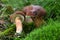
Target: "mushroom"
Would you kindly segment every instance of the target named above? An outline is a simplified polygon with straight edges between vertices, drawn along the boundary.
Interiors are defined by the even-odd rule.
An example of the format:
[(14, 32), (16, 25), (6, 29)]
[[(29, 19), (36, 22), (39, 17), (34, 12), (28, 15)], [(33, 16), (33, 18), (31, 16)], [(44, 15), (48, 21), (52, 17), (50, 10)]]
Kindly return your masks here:
[[(46, 12), (45, 9), (42, 7), (37, 5), (29, 5), (29, 6), (27, 6), (22, 9), (22, 11), (17, 11), (13, 13), (10, 17), (12, 19), (11, 21), (14, 21), (16, 25), (16, 33), (20, 33), (21, 34), (23, 28), (22, 28), (22, 21), (21, 18), (24, 20), (26, 19), (26, 16), (30, 16), (30, 21), (32, 19), (33, 22), (34, 22), (34, 24), (36, 25), (36, 27), (38, 27), (41, 25), (45, 22), (43, 18), (43, 16), (45, 16), (46, 15)], [(18, 17), (19, 14), (22, 15), (23, 17), (20, 16), (21, 18)], [(16, 15), (18, 16), (16, 17)], [(14, 18), (15, 18), (15, 21)], [(18, 14), (18, 15), (17, 14)]]
[(21, 33), (23, 29), (22, 25), (23, 27), (22, 23), (24, 20), (24, 15), (22, 11), (15, 11), (14, 13), (10, 15), (11, 22), (13, 22), (16, 26), (16, 31), (15, 36), (18, 36), (18, 38)]
[(23, 12), (28, 16), (30, 16), (37, 27), (43, 24), (44, 22), (45, 24), (43, 17), (44, 16), (46, 15), (46, 11), (43, 7), (36, 5), (31, 5), (27, 6), (23, 8)]

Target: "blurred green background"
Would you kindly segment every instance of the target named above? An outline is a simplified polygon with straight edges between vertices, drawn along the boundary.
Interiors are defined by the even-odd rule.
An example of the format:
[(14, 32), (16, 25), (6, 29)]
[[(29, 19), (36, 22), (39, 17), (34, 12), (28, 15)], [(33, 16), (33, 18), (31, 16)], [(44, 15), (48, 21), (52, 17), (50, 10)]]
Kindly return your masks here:
[[(1, 24), (0, 31), (0, 39), (3, 40), (60, 40), (60, 0), (0, 0), (0, 23), (1, 21), (0, 26)], [(35, 28), (34, 23), (28, 23), (30, 24), (23, 23), (23, 27), (24, 25), (23, 30), (23, 31), (21, 35), (21, 38), (15, 37), (14, 38), (15, 29), (15, 25), (14, 24), (10, 22), (10, 18), (9, 17), (14, 11), (19, 10), (20, 10), (24, 7), (28, 5), (32, 5), (31, 4), (35, 5), (39, 5), (43, 7), (46, 11), (47, 13), (46, 17), (44, 18), (46, 22), (47, 23), (43, 25), (38, 28)]]

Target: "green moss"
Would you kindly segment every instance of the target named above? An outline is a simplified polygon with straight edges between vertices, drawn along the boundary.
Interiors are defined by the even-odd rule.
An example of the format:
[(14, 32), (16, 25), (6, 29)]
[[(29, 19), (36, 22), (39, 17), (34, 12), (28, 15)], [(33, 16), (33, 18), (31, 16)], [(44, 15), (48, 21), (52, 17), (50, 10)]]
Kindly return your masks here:
[(28, 35), (27, 36), (24, 40), (59, 40), (60, 38), (60, 23), (55, 22), (51, 21), (49, 24), (41, 28), (36, 29), (33, 31)]

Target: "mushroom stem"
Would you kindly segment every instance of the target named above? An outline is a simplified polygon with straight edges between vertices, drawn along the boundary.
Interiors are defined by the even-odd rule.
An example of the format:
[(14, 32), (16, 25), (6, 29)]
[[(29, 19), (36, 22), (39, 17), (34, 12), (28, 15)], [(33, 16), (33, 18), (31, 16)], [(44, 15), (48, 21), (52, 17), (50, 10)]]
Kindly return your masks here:
[(20, 18), (18, 17), (17, 16), (15, 20), (16, 28), (16, 33), (17, 33), (21, 34), (22, 30), (22, 23)]
[(36, 26), (37, 27), (41, 26), (45, 21), (44, 20), (42, 17), (36, 17), (31, 19), (33, 20), (33, 21)]

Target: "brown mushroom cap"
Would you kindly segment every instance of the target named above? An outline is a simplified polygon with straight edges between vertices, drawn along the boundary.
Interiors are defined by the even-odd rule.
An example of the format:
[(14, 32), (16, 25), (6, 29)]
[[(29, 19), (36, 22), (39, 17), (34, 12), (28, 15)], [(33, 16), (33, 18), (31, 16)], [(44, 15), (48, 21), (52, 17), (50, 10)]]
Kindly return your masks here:
[(17, 11), (13, 13), (24, 15), (23, 16), (26, 14), (22, 11)]
[(27, 6), (23, 8), (23, 10), (26, 14), (27, 15), (33, 17), (37, 15), (42, 16), (44, 16), (46, 12), (44, 8), (40, 6), (36, 5), (29, 5), (31, 6)]

